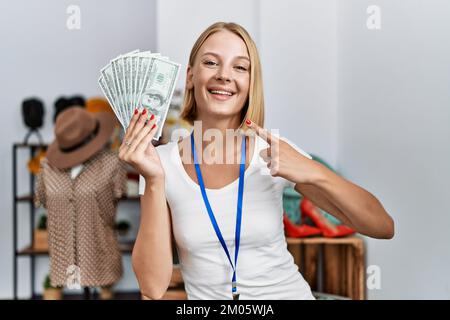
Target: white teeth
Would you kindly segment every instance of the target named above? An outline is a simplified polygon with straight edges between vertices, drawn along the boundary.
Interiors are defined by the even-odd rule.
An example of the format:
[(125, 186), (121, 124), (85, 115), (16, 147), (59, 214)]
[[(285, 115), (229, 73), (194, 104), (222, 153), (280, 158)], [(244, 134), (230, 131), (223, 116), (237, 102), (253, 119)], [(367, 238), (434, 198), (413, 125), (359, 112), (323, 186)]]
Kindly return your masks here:
[(223, 91), (217, 90), (210, 90), (211, 93), (215, 94), (219, 94), (231, 96), (233, 94), (230, 92)]

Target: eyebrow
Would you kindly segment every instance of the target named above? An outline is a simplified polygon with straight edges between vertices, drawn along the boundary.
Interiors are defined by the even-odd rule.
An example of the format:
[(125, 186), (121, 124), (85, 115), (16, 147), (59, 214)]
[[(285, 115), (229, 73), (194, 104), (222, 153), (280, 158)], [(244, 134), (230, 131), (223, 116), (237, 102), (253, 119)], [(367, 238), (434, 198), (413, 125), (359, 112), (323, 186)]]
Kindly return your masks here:
[[(203, 56), (208, 55), (212, 55), (216, 57), (220, 57), (220, 55), (216, 53), (212, 52), (207, 52), (202, 55)], [(248, 60), (250, 63), (250, 59), (246, 56), (236, 56), (235, 58)]]

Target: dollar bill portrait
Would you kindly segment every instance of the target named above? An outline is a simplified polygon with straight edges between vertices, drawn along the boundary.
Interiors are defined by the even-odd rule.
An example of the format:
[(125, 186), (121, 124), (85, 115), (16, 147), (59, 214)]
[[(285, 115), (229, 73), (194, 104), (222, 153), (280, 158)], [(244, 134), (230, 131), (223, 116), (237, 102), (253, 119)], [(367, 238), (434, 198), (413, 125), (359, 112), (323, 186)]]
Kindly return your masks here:
[(153, 89), (152, 89), (143, 93), (141, 102), (143, 107), (145, 107), (151, 114), (155, 114), (156, 117), (161, 116), (165, 102), (163, 95), (160, 91)]

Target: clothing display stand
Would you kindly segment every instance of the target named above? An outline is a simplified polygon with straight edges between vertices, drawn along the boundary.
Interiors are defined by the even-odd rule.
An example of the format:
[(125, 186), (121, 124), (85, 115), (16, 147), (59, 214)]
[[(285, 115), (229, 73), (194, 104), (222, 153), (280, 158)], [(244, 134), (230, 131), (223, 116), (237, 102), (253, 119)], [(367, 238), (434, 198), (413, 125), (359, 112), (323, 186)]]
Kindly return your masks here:
[[(12, 174), (13, 196), (13, 254), (13, 299), (18, 299), (18, 261), (20, 257), (29, 257), (30, 265), (30, 283), (31, 299), (39, 299), (40, 297), (36, 295), (35, 284), (35, 271), (36, 273), (35, 262), (37, 256), (47, 256), (49, 251), (36, 250), (34, 244), (34, 237), (36, 209), (34, 203), (35, 177), (30, 171), (29, 176), (29, 194), (23, 195), (18, 194), (18, 171), (27, 168), (18, 168), (18, 158), (19, 150), (29, 150), (29, 159), (32, 159), (41, 148), (46, 148), (47, 144), (36, 144), (14, 143), (12, 150)], [(27, 204), (29, 208), (29, 215), (30, 227), (29, 231), (30, 237), (30, 245), (21, 249), (18, 248), (18, 208), (21, 203)], [(131, 254), (133, 246), (133, 242), (129, 243), (118, 243), (122, 254)], [(89, 288), (84, 288), (83, 297), (88, 300), (92, 297)], [(139, 196), (125, 197), (120, 201), (139, 201)]]
[[(30, 248), (34, 248), (34, 232), (35, 210), (32, 196), (24, 197), (18, 197), (17, 172), (17, 162), (18, 150), (23, 149), (29, 149), (30, 159), (34, 157), (37, 149), (46, 146), (38, 144), (19, 144), (17, 143), (13, 145), (12, 156), (12, 164), (13, 168), (12, 172), (13, 196), (13, 267), (13, 298), (17, 300), (17, 294), (18, 280), (17, 273), (18, 257), (21, 255), (28, 255), (30, 258), (30, 277), (31, 299), (36, 299), (35, 290), (35, 253), (28, 250), (28, 252), (24, 252), (18, 251), (17, 217), (18, 209), (19, 202), (28, 202), (30, 211), (30, 231), (31, 239), (30, 237), (31, 244)], [(34, 175), (30, 174), (29, 182), (31, 191), (34, 191)]]

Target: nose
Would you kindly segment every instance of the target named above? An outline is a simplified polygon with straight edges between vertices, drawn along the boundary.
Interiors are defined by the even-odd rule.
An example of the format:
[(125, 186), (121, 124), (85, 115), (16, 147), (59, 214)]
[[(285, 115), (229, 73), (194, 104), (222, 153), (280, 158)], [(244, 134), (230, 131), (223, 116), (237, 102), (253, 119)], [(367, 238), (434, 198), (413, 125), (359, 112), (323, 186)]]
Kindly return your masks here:
[(231, 80), (231, 78), (229, 74), (225, 68), (223, 67), (219, 69), (218, 70), (216, 77), (216, 80), (222, 80), (220, 81), (230, 82)]

